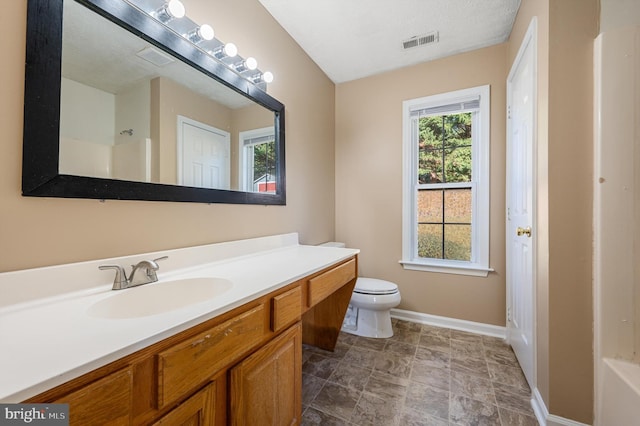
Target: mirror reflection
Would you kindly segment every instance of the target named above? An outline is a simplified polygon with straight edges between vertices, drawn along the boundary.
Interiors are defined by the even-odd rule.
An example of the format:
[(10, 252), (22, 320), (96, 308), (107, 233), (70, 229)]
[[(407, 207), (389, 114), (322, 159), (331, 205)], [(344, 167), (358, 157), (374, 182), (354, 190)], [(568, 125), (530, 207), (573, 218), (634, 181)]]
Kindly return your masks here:
[(255, 103), (74, 1), (64, 1), (60, 123), (59, 173), (71, 175), (239, 191), (272, 193), (276, 191), (276, 152), (274, 112)]

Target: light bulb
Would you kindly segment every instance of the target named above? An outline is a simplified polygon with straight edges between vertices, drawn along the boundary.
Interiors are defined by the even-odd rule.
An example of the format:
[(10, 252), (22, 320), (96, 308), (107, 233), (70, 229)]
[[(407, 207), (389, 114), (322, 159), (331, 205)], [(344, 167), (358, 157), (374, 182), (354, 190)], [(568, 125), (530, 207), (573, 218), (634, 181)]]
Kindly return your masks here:
[(257, 69), (258, 65), (257, 66), (257, 61), (256, 59), (252, 57), (248, 57), (245, 61), (245, 65), (247, 69), (252, 70), (253, 70)]
[(232, 68), (237, 72), (240, 73), (244, 73), (248, 71), (252, 71), (257, 69), (257, 61), (252, 57), (248, 57), (247, 59), (241, 60), (230, 66)]
[(270, 83), (273, 81), (274, 77), (272, 73), (268, 71), (263, 73), (259, 72), (247, 78), (249, 80), (255, 84), (266, 83)]
[(227, 44), (220, 46), (214, 50), (208, 52), (212, 55), (219, 60), (227, 58), (234, 58), (237, 54), (237, 47), (232, 43), (227, 43)]
[(192, 42), (192, 43), (197, 44), (203, 41), (207, 40), (212, 40), (214, 37), (214, 31), (212, 27), (208, 24), (204, 24), (192, 30), (188, 33), (183, 36)]
[(181, 1), (179, 0), (170, 0), (168, 4), (167, 5), (167, 12), (175, 18), (181, 18), (185, 16), (186, 12), (185, 8)]
[(214, 32), (213, 28), (209, 25), (208, 24), (204, 24), (199, 27), (198, 32), (201, 38), (208, 41), (213, 39), (214, 37)]
[(229, 57), (234, 57), (238, 54), (238, 50), (235, 44), (231, 43), (226, 43), (223, 50), (226, 56)]
[(155, 11), (150, 14), (163, 23), (166, 24), (174, 19), (176, 19), (184, 17), (186, 13), (185, 7), (180, 0), (171, 0)]
[(271, 72), (267, 71), (265, 72), (264, 72), (262, 76), (262, 80), (267, 83), (269, 83), (273, 82), (274, 78), (274, 76)]

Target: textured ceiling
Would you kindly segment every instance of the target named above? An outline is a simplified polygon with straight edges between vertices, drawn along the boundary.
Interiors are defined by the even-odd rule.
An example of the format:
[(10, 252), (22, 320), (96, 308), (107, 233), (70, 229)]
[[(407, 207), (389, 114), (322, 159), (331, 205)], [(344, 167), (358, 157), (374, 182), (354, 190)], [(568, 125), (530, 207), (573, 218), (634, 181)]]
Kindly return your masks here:
[[(508, 39), (521, 0), (259, 0), (266, 9), (336, 84), (431, 60), (504, 42)], [(402, 48), (401, 41), (433, 31), (439, 32), (439, 41), (406, 50)]]

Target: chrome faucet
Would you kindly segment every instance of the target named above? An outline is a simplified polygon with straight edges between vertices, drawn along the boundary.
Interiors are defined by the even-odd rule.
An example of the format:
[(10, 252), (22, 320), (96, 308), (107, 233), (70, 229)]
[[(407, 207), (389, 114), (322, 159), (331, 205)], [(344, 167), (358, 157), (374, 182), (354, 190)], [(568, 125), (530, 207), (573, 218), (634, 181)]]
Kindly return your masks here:
[(157, 273), (156, 272), (159, 268), (157, 261), (167, 260), (168, 256), (164, 256), (153, 260), (142, 260), (137, 264), (132, 266), (131, 274), (127, 277), (126, 273), (122, 267), (118, 265), (103, 265), (99, 266), (99, 270), (108, 270), (112, 269), (116, 271), (112, 290), (119, 290), (133, 287), (158, 281)]

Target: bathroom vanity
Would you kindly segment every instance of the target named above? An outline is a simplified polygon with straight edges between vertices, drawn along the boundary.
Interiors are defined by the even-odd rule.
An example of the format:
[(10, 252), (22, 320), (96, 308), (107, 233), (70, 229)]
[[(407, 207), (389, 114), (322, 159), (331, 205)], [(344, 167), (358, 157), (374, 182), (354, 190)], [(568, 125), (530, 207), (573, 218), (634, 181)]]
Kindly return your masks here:
[[(278, 236), (158, 253), (170, 257), (158, 272), (160, 281), (147, 286), (169, 285), (173, 291), (209, 277), (227, 280), (232, 285), (208, 299), (177, 307), (169, 304), (166, 312), (139, 311), (135, 303), (126, 305), (126, 292), (143, 291), (145, 287), (113, 291), (110, 284), (0, 308), (0, 339), (15, 339), (0, 360), (2, 380), (0, 402), (69, 403), (71, 424), (157, 424), (166, 425), (189, 424), (299, 424), (301, 413), (302, 342), (331, 350), (335, 345), (357, 275), (357, 250), (297, 245), (297, 234)], [(76, 275), (81, 269), (92, 270), (99, 261), (40, 270), (0, 274), (0, 288), (31, 272), (32, 279), (47, 269), (56, 279), (65, 274)], [(28, 333), (38, 331), (45, 337), (37, 344), (29, 343)], [(59, 326), (58, 339), (52, 339), (48, 332)], [(150, 287), (159, 304), (163, 305), (160, 294)], [(123, 262), (136, 259), (108, 259), (109, 263)], [(94, 309), (107, 301), (110, 309)], [(113, 275), (101, 271), (103, 279)], [(216, 260), (200, 264), (203, 258)], [(154, 305), (154, 298), (149, 298), (146, 303)], [(57, 340), (57, 345), (47, 346), (53, 340)], [(172, 299), (183, 300), (177, 293)]]

